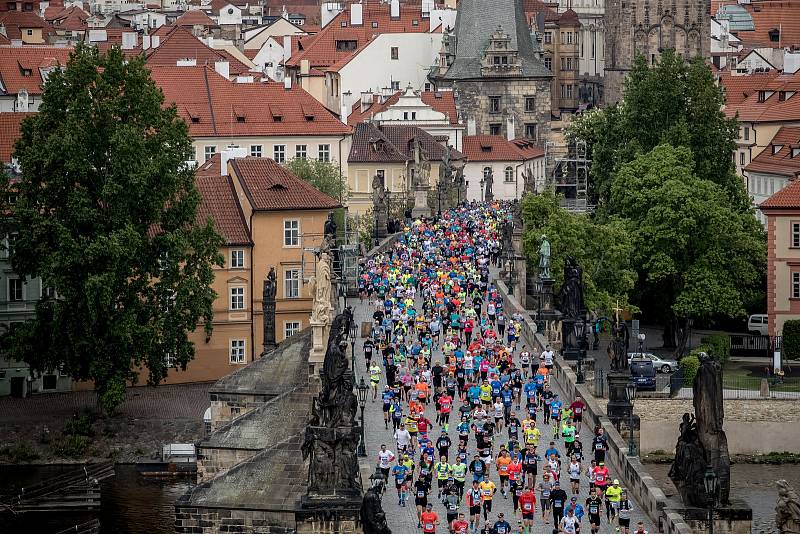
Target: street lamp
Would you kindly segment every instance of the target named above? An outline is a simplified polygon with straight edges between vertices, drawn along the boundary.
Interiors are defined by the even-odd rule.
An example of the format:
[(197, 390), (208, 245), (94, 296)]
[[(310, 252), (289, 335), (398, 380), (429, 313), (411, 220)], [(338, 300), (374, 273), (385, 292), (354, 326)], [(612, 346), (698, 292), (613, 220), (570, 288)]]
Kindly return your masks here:
[(442, 196), (442, 192), (441, 188), (437, 185), (437, 217), (441, 219), (441, 210)]
[(343, 273), (339, 286), (339, 297), (344, 299), (344, 308), (348, 307), (347, 306), (347, 299), (346, 282), (346, 278), (344, 274)]
[(712, 467), (708, 466), (704, 475), (704, 484), (707, 496), (709, 512), (708, 515), (709, 527), (708, 534), (713, 534), (713, 520), (714, 522), (713, 511), (718, 498), (719, 487), (718, 482), (718, 476)]
[(636, 444), (634, 438), (634, 424), (633, 409), (636, 392), (636, 384), (631, 380), (625, 387), (627, 399), (630, 405), (629, 416), (629, 435), (628, 452), (629, 456), (636, 456)]
[(363, 457), (367, 456), (364, 439), (364, 412), (368, 388), (363, 376), (362, 376), (357, 387), (358, 391), (358, 401), (360, 409), (360, 440), (357, 452), (358, 456)]
[(646, 337), (646, 336), (643, 332), (638, 334), (639, 355), (640, 359), (643, 355), (643, 348)]
[(356, 337), (358, 333), (358, 328), (354, 321), (350, 323), (349, 331), (349, 335), (351, 346), (352, 371), (355, 373), (355, 343)]

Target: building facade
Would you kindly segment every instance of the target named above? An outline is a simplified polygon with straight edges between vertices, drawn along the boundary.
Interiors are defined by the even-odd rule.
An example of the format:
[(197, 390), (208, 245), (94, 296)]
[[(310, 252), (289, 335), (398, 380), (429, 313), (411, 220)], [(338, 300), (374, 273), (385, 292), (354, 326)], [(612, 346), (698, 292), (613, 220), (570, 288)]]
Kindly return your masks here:
[(456, 105), (469, 135), (502, 135), (508, 139), (524, 137), (536, 140), (543, 139), (548, 130), (551, 113), (551, 101), (550, 86), (552, 75), (535, 49), (521, 1), (517, 0), (499, 3), (485, 0), (462, 0), (458, 5), (455, 33), (445, 35), (438, 67), (432, 78), (438, 88), (449, 87), (458, 93)]
[(698, 56), (710, 58), (710, 9), (707, 0), (677, 0), (669, 4), (660, 1), (646, 0), (635, 2), (624, 0), (607, 0), (605, 11), (605, 62), (604, 99), (606, 103), (617, 103), (622, 97), (625, 77), (630, 70), (636, 56), (643, 55), (649, 64), (655, 64), (665, 50), (672, 49), (679, 55), (689, 58)]

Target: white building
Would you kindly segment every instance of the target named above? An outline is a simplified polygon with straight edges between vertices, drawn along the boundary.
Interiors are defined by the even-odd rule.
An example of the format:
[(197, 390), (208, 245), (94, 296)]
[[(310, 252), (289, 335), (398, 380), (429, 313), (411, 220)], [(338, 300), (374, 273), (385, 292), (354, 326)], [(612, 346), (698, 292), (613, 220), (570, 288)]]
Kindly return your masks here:
[(507, 200), (521, 198), (524, 187), (523, 173), (531, 172), (536, 184), (544, 183), (545, 169), (544, 150), (536, 146), (530, 141), (522, 139), (508, 140), (501, 136), (477, 135), (464, 137), (464, 146), (462, 153), (468, 158), (464, 170), (464, 175), (467, 182), (467, 200), (484, 200), (485, 178), (491, 174), (493, 181), (492, 191), (495, 199)]

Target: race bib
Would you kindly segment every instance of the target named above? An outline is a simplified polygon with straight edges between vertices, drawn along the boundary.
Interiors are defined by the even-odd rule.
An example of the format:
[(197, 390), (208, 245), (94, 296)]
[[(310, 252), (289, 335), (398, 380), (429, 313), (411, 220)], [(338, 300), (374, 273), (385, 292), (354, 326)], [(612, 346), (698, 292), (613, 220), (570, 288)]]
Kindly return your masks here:
[(524, 510), (528, 511), (532, 510), (533, 507), (531, 503), (525, 503), (523, 506)]
[(422, 498), (424, 498), (426, 495), (427, 494), (423, 491), (418, 491), (417, 493), (417, 497)]

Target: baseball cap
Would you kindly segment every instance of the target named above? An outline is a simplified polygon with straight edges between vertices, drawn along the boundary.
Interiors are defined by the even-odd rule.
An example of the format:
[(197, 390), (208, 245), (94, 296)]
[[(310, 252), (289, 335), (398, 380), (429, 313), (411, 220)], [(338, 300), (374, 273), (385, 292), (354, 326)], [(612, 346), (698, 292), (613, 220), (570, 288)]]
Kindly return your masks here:
[(430, 503), (429, 502), (426, 506), (426, 508), (430, 509), (432, 508), (432, 504)]
[(614, 479), (613, 482), (614, 485), (618, 485), (619, 484), (619, 480), (618, 479)]
[(577, 502), (577, 498), (578, 497), (575, 496), (571, 497), (571, 502)]
[(553, 484), (556, 486), (560, 486), (560, 482), (557, 480), (555, 480)]

